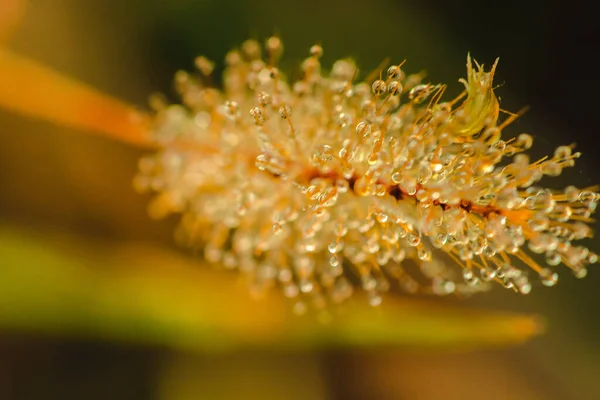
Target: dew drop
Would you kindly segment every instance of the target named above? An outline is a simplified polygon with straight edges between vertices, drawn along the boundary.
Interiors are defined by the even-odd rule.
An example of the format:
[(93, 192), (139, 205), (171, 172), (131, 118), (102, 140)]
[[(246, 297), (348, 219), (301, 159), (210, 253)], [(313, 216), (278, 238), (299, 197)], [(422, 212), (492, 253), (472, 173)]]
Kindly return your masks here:
[(313, 289), (314, 287), (313, 282), (307, 279), (300, 282), (300, 291), (303, 293), (310, 293)]
[(291, 107), (290, 107), (287, 105), (282, 105), (279, 109), (279, 113), (281, 118), (286, 119), (292, 116), (292, 112)]
[(410, 233), (407, 238), (408, 243), (411, 247), (415, 247), (419, 245), (421, 241), (421, 239), (419, 236), (412, 233)]
[(418, 250), (418, 258), (422, 261), (427, 261), (431, 260), (431, 253), (428, 249), (424, 248), (422, 248)]
[(333, 255), (330, 259), (329, 263), (332, 267), (336, 267), (340, 265), (339, 258), (337, 256)]
[(375, 80), (372, 85), (373, 94), (374, 93), (377, 95), (379, 95), (383, 93), (387, 90), (387, 87), (384, 81), (382, 80)]
[(582, 279), (586, 277), (588, 272), (586, 268), (582, 267), (580, 267), (574, 270), (574, 276), (579, 279)]
[(400, 67), (396, 65), (395, 65), (388, 67), (387, 73), (389, 78), (393, 79), (399, 76), (401, 72)]
[(544, 268), (540, 273), (541, 280), (543, 285), (550, 287), (555, 286), (558, 280), (558, 274), (547, 268)]
[(371, 292), (373, 293), (369, 293), (368, 297), (368, 301), (369, 305), (375, 307), (379, 306), (382, 302), (382, 298), (380, 294), (376, 292)]
[(322, 46), (318, 45), (314, 45), (310, 48), (310, 52), (311, 56), (316, 57), (318, 58), (322, 56), (323, 52), (323, 50)]
[(378, 222), (383, 224), (387, 222), (389, 218), (389, 216), (385, 213), (378, 213), (376, 216), (376, 218)]
[(356, 126), (356, 132), (359, 136), (364, 137), (368, 136), (371, 132), (371, 128), (369, 124), (364, 121), (360, 121)]
[(268, 167), (269, 163), (268, 157), (264, 154), (261, 154), (257, 156), (255, 164), (258, 169), (262, 171), (263, 171)]
[(522, 294), (528, 294), (530, 293), (532, 288), (531, 284), (527, 283), (524, 284), (518, 288), (519, 292)]
[(328, 251), (333, 254), (337, 253), (337, 243), (335, 242), (330, 242), (328, 246)]
[(346, 113), (340, 113), (337, 118), (337, 122), (339, 126), (343, 128), (347, 126), (352, 123), (352, 119), (350, 115)]
[(467, 281), (471, 280), (474, 276), (474, 275), (471, 269), (465, 268), (462, 272), (463, 278)]

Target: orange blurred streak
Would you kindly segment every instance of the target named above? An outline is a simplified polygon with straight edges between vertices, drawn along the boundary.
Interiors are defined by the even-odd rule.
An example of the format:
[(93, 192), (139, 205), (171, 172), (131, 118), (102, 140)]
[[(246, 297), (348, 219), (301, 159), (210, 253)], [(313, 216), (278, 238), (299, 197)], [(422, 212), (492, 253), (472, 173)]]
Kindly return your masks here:
[(22, 18), (24, 14), (26, 6), (26, 0), (0, 0), (0, 42), (5, 41)]
[(50, 121), (67, 127), (89, 131), (139, 146), (147, 147), (152, 146), (145, 135), (142, 115), (132, 107), (120, 101), (24, 57), (12, 53), (5, 49), (0, 49), (0, 106), (25, 115)]

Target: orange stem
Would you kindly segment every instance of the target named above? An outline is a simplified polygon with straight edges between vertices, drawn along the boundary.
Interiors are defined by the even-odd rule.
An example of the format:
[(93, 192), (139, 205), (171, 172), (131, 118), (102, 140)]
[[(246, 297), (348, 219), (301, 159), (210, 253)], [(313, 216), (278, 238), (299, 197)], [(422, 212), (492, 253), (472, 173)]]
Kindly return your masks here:
[(99, 134), (131, 144), (144, 147), (152, 146), (144, 129), (143, 116), (131, 106), (98, 91), (84, 84), (50, 69), (34, 61), (0, 48), (0, 106), (24, 115), (49, 121), (59, 125)]

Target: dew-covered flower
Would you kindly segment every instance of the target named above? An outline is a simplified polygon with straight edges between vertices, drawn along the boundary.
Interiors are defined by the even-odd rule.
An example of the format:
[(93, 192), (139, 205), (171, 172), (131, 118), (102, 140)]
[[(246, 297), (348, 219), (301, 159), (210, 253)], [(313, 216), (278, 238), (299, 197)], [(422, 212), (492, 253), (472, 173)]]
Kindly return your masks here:
[[(531, 289), (530, 275), (538, 275), (547, 287), (556, 284), (559, 265), (572, 270), (578, 278), (585, 275), (587, 265), (596, 262), (598, 256), (576, 242), (592, 235), (588, 223), (600, 197), (594, 188), (553, 190), (535, 186), (543, 176), (558, 176), (580, 156), (569, 146), (558, 147), (552, 156), (532, 161), (526, 153), (534, 139), (525, 132), (505, 140), (503, 130), (520, 115), (501, 111), (492, 84), (496, 63), (488, 71), (468, 57), (464, 93), (451, 100), (442, 100), (446, 85), (422, 82), (422, 74), (406, 75), (402, 64), (391, 65), (360, 82), (356, 64), (350, 59), (338, 60), (326, 71), (319, 62), (324, 50), (318, 45), (311, 47), (309, 56), (300, 65), (299, 79), (289, 79), (277, 66), (284, 49), (279, 38), (271, 37), (264, 48), (252, 39), (227, 54), (222, 90), (212, 84), (213, 63), (202, 57), (196, 59), (197, 73), (177, 72), (175, 82), (183, 103), (168, 105), (158, 97), (150, 101), (156, 112), (148, 132), (161, 149), (158, 153), (141, 159), (135, 186), (141, 191), (157, 192), (149, 211), (156, 218), (177, 212), (182, 215), (176, 238), (183, 246), (203, 248), (205, 259), (239, 271), (255, 293), (278, 285), (301, 308), (308, 302), (320, 307), (347, 299), (357, 287), (367, 291), (372, 306), (381, 303), (381, 293), (396, 285), (406, 291), (442, 295), (454, 292), (468, 294), (484, 290), (493, 281), (526, 295)], [(546, 262), (533, 259), (539, 254)]]

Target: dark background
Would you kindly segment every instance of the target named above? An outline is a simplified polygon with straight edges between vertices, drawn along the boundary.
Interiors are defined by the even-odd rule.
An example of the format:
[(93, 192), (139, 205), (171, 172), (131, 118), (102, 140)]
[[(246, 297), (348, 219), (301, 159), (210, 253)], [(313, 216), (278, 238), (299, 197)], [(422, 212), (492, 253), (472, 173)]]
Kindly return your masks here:
[[(312, 0), (282, 2), (277, 0), (203, 1), (182, 0), (158, 1), (30, 0), (28, 11), (9, 43), (10, 48), (131, 103), (145, 107), (147, 96), (154, 91), (171, 92), (171, 77), (177, 69), (191, 69), (193, 57), (201, 53), (220, 62), (226, 51), (249, 37), (263, 39), (274, 33), (280, 34), (286, 47), (285, 66), (291, 67), (302, 59), (310, 45), (321, 41), (325, 50), (325, 64), (349, 55), (355, 57), (366, 72), (375, 67), (386, 57), (396, 60), (408, 59), (407, 70), (427, 69), (432, 81), (449, 82), (451, 93), (458, 93), (467, 51), (487, 66), (500, 56), (496, 81), (503, 108), (515, 111), (528, 104), (532, 109), (508, 131), (515, 134), (525, 131), (534, 134), (536, 151), (549, 152), (558, 145), (576, 142), (584, 155), (581, 161), (553, 184), (560, 186), (571, 183), (582, 186), (599, 182), (598, 126), (600, 83), (596, 61), (600, 41), (597, 18), (592, 2), (529, 2), (439, 1), (432, 2)], [(316, 389), (305, 398), (332, 398), (435, 399), (442, 395), (434, 387), (448, 387), (443, 398), (580, 399), (600, 398), (595, 379), (600, 371), (600, 325), (597, 316), (599, 274), (592, 265), (588, 278), (580, 281), (562, 272), (559, 285), (551, 290), (538, 289), (524, 298), (499, 290), (472, 300), (468, 304), (542, 314), (548, 318), (548, 334), (526, 345), (511, 349), (458, 354), (417, 354), (392, 352), (321, 352), (313, 354), (270, 354), (242, 352), (226, 356), (195, 357), (158, 348), (45, 337), (6, 332), (0, 336), (0, 399), (67, 399), (258, 398), (250, 392), (240, 398), (228, 386), (244, 385), (232, 371), (260, 370), (259, 379), (278, 379), (275, 371), (290, 369), (286, 379), (294, 378), (294, 369)], [(146, 220), (142, 199), (127, 194), (115, 204), (94, 195), (97, 185), (114, 185), (126, 193), (130, 181), (111, 182), (111, 165), (133, 165), (142, 152), (99, 138), (86, 142), (75, 133), (0, 111), (0, 183), (0, 216), (2, 220), (43, 229), (62, 227), (94, 236), (141, 241), (170, 246), (172, 221), (157, 223)], [(76, 149), (94, 149), (86, 155), (107, 168), (107, 174), (85, 190), (95, 199), (67, 195), (78, 182), (60, 180), (61, 170), (55, 162), (57, 157), (83, 158), (72, 152), (56, 153), (55, 145), (70, 141)], [(195, 371), (197, 386), (223, 384), (221, 393), (210, 397), (160, 394), (157, 383), (166, 369), (175, 375), (179, 371)], [(493, 395), (469, 390), (469, 385), (489, 388)], [(392, 371), (404, 371), (401, 378)], [(597, 239), (591, 246), (600, 247)]]

